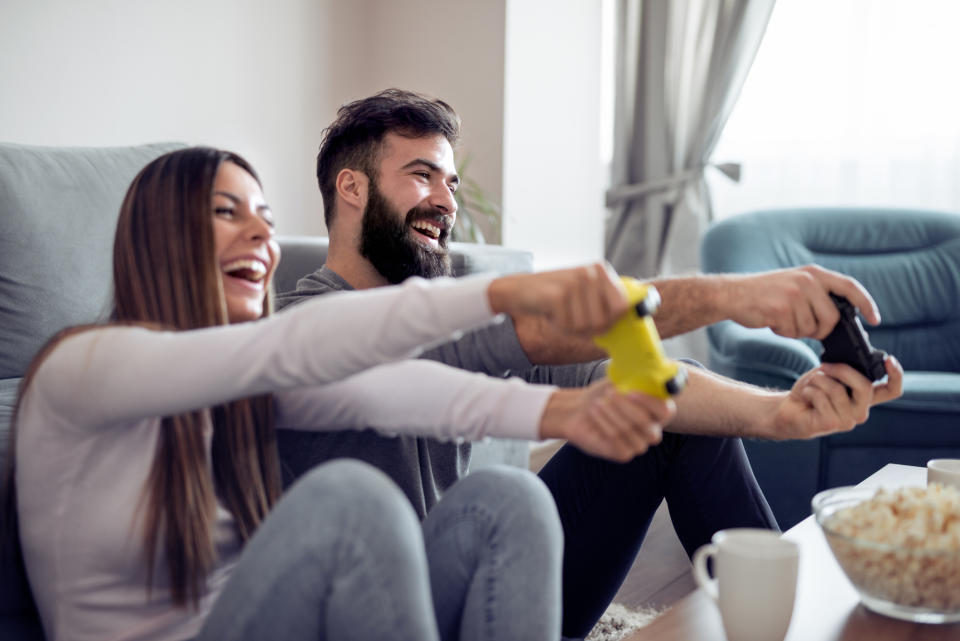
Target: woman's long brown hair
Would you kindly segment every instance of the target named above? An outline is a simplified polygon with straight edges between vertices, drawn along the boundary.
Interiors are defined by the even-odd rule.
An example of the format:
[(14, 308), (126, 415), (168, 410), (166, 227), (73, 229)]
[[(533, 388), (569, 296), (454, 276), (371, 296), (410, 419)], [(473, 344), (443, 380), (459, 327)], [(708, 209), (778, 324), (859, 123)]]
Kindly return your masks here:
[[(213, 537), (218, 496), (234, 517), (241, 540), (248, 540), (280, 494), (280, 478), (273, 421), (273, 399), (267, 395), (235, 401), (211, 408), (209, 415), (214, 427), (210, 469), (202, 429), (206, 413), (202, 411), (163, 418), (156, 453), (148, 482), (144, 520), (144, 549), (150, 586), (160, 545), (166, 555), (172, 599), (176, 604), (197, 603), (204, 590), (206, 576), (216, 559)], [(213, 234), (212, 194), (215, 175), (223, 162), (235, 163), (260, 182), (250, 164), (235, 154), (207, 148), (191, 148), (166, 154), (146, 166), (132, 182), (121, 208), (114, 245), (114, 320), (121, 322), (147, 322), (179, 331), (228, 324)]]

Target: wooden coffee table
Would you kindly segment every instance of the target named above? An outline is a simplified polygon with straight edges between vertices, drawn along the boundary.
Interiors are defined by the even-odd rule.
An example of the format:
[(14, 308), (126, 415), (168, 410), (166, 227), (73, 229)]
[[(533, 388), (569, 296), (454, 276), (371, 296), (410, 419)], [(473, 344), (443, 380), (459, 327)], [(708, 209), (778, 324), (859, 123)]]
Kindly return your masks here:
[[(960, 624), (921, 624), (897, 620), (874, 613), (860, 604), (857, 592), (849, 582), (834, 558), (819, 527), (811, 516), (787, 531), (784, 536), (800, 545), (800, 563), (796, 603), (786, 641), (943, 641), (960, 639)], [(627, 637), (623, 641), (726, 641), (719, 613), (711, 599), (701, 590), (695, 590), (650, 624)], [(923, 485), (926, 481), (926, 469), (918, 467), (889, 464), (859, 484), (865, 487)]]

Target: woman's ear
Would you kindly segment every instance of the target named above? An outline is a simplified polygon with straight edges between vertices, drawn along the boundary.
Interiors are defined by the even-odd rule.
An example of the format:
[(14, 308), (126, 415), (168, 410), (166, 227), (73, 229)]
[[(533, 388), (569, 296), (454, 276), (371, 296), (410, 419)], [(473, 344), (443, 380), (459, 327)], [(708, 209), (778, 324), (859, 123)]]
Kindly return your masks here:
[(365, 173), (354, 169), (344, 168), (337, 174), (335, 185), (338, 198), (342, 204), (348, 207), (363, 211), (366, 206), (368, 196), (369, 180)]

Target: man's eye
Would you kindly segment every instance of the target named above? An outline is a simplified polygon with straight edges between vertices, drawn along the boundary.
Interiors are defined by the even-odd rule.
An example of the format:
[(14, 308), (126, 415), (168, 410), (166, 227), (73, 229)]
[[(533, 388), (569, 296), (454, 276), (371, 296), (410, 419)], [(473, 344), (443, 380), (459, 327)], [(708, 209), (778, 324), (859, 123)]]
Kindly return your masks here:
[(428, 180), (430, 176), (429, 177), (429, 173), (425, 172), (413, 172), (419, 177), (421, 177)]

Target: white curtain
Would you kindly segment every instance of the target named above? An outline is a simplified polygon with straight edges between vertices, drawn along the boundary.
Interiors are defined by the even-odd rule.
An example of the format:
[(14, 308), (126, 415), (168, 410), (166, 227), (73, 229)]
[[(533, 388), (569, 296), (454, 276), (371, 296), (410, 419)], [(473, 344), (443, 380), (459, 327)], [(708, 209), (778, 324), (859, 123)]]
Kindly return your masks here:
[[(606, 256), (620, 273), (646, 277), (695, 271), (699, 264), (699, 238), (712, 216), (710, 197), (704, 175), (721, 132), (732, 109), (765, 31), (775, 0), (617, 0), (617, 27), (615, 130), (611, 188), (607, 193), (607, 205), (612, 209), (607, 228)], [(702, 337), (687, 345), (689, 355), (703, 357)], [(739, 170), (738, 165), (722, 165), (717, 168), (736, 180)]]

